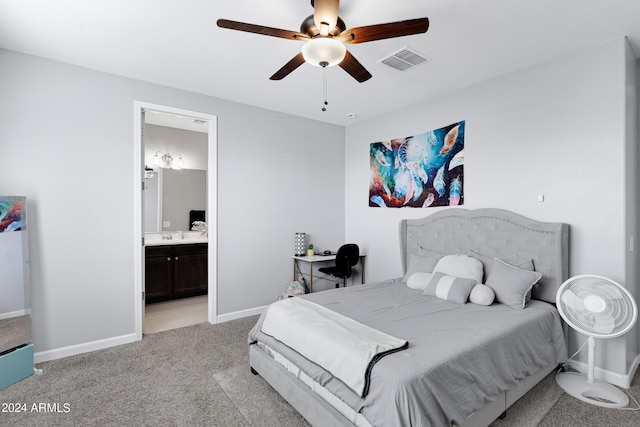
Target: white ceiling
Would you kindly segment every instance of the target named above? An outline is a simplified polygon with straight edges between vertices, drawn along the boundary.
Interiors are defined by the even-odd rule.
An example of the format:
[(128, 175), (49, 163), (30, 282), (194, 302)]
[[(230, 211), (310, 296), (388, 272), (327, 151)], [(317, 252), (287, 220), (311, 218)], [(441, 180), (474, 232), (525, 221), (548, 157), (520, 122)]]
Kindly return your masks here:
[[(120, 75), (341, 125), (369, 118), (503, 74), (626, 36), (633, 46), (636, 56), (640, 56), (640, 0), (342, 0), (338, 11), (348, 28), (422, 17), (431, 19), (428, 33), (347, 46), (349, 50), (373, 75), (366, 83), (358, 83), (337, 66), (328, 70), (328, 111), (321, 111), (323, 97), (322, 69), (304, 64), (280, 82), (268, 78), (300, 51), (301, 42), (217, 28), (216, 19), (223, 18), (297, 31), (303, 19), (314, 12), (308, 0), (0, 0), (0, 47)], [(434, 60), (411, 70), (400, 72), (376, 62), (406, 45)], [(349, 113), (357, 114), (357, 119), (347, 119)]]
[(149, 110), (145, 110), (145, 123), (150, 124), (182, 129), (203, 133), (208, 133), (208, 123), (202, 120), (198, 120), (194, 118), (168, 113)]

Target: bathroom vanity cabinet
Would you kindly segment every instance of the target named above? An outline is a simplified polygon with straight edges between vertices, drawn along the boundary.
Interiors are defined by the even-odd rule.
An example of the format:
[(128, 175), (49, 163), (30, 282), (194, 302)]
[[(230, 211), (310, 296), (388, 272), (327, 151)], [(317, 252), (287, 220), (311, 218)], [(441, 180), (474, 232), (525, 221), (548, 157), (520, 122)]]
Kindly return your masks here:
[(206, 294), (208, 289), (208, 274), (207, 270), (208, 258), (207, 250), (209, 246), (205, 243), (195, 243), (191, 244), (147, 246), (145, 250), (145, 303), (151, 303)]

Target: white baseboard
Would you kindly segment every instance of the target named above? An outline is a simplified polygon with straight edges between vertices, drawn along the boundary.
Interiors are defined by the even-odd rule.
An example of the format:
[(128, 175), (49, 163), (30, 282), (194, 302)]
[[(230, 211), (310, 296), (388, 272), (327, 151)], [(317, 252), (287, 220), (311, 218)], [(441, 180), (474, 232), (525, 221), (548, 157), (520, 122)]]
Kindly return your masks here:
[(56, 349), (34, 353), (34, 362), (39, 363), (84, 353), (100, 350), (119, 345), (131, 343), (137, 341), (136, 333), (126, 335), (74, 345)]
[(218, 315), (216, 319), (216, 323), (219, 323), (229, 321), (260, 314), (269, 306), (267, 305), (263, 306), (233, 312), (220, 315)]
[(627, 376), (626, 377), (626, 383), (627, 385), (623, 387), (625, 388), (629, 388), (637, 370), (640, 364), (640, 354), (637, 354), (632, 363), (631, 369)]
[(2, 320), (23, 316), (29, 314), (30, 314), (30, 310), (19, 310), (17, 311), (4, 313), (0, 313), (0, 320)]
[[(594, 369), (594, 379), (607, 382), (614, 385), (627, 389), (629, 389), (633, 378), (640, 362), (640, 355), (637, 355), (631, 365), (630, 373), (624, 374), (620, 374), (595, 366)], [(586, 374), (588, 367), (587, 363), (571, 360), (566, 364)]]
[[(40, 352), (35, 353), (34, 357), (35, 363), (39, 363), (93, 351), (100, 350), (119, 345), (126, 344), (138, 341), (135, 333), (101, 340)], [(224, 322), (260, 314), (268, 307), (268, 305), (228, 313), (217, 316), (216, 323)]]

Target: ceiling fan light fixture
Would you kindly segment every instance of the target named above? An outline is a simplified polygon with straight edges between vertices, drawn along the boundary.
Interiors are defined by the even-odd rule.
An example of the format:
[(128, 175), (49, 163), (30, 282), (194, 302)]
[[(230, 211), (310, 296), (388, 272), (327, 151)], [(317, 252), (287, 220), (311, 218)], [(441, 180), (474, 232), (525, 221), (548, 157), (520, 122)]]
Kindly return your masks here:
[(339, 64), (344, 58), (346, 54), (346, 46), (341, 42), (330, 37), (317, 37), (306, 42), (305, 43), (302, 48), (302, 54), (306, 62), (317, 67), (329, 67)]

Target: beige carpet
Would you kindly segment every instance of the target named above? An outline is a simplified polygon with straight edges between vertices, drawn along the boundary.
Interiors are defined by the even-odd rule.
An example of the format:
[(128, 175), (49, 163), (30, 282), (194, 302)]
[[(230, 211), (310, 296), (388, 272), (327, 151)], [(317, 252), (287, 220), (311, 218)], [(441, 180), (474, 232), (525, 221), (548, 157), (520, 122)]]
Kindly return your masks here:
[[(0, 391), (0, 404), (17, 403), (24, 405), (25, 411), (16, 413), (0, 413), (0, 425), (5, 426), (289, 426), (308, 426), (305, 420), (259, 377), (251, 374), (248, 364), (247, 333), (256, 321), (256, 316), (215, 325), (205, 323), (150, 335), (140, 342), (39, 364), (45, 374), (31, 377)], [(506, 419), (495, 421), (494, 426), (640, 426), (640, 412), (622, 411), (600, 408), (578, 401), (564, 394), (550, 375), (509, 410)], [(640, 396), (639, 378), (637, 374), (630, 391), (636, 396)]]

